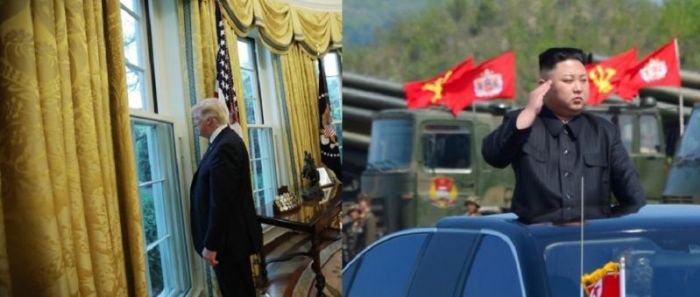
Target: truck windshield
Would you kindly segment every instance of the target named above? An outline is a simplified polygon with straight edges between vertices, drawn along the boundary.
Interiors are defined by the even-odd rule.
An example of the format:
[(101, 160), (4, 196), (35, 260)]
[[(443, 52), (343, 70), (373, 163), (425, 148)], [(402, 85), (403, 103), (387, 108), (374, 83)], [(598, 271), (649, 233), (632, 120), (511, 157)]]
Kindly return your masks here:
[[(619, 128), (620, 132), (620, 136), (624, 146), (629, 154), (631, 150), (633, 138), (633, 115), (604, 112), (595, 112), (595, 114), (606, 119), (614, 124)], [(658, 139), (658, 133), (657, 136)]]
[[(663, 230), (638, 234), (625, 238), (586, 239), (584, 247), (584, 273), (589, 274), (611, 261), (619, 263), (621, 257), (625, 258), (625, 276), (626, 296), (695, 296), (700, 290), (700, 228), (693, 229)], [(552, 243), (544, 249), (544, 253), (550, 289), (553, 296), (579, 296), (581, 275), (579, 262), (580, 256), (580, 243), (576, 241)]]
[(700, 108), (696, 107), (692, 114), (689, 122), (684, 132), (681, 145), (678, 153), (676, 158), (688, 160), (695, 160), (695, 167), (697, 168), (700, 158)]
[(471, 164), (470, 155), (470, 135), (466, 127), (455, 125), (431, 124), (425, 126), (423, 134), (423, 153), (426, 168), (441, 170), (439, 169), (469, 169)]
[(371, 138), (368, 155), (367, 169), (386, 170), (407, 168), (410, 164), (412, 156), (413, 143), (412, 142), (414, 129), (412, 120), (408, 119), (379, 119), (373, 121), (371, 134)]

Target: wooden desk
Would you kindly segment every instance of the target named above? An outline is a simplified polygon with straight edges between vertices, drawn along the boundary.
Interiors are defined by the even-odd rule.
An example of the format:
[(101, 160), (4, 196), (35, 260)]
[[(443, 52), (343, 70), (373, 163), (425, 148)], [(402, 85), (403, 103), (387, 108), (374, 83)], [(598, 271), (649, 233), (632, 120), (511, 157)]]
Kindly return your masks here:
[(317, 296), (323, 296), (323, 290), (325, 286), (325, 278), (321, 272), (320, 253), (320, 245), (323, 239), (321, 235), (323, 231), (329, 228), (332, 221), (339, 215), (342, 206), (340, 185), (325, 189), (330, 198), (326, 202), (322, 203), (315, 201), (304, 202), (299, 208), (293, 211), (280, 214), (274, 214), (272, 203), (258, 209), (258, 219), (260, 223), (281, 227), (306, 233), (310, 235), (311, 245), (311, 249), (306, 252), (290, 254), (276, 259), (265, 259), (264, 253), (261, 258), (261, 268), (263, 277), (267, 277), (266, 265), (268, 262), (285, 261), (300, 255), (309, 256), (312, 260), (312, 269), (315, 274)]

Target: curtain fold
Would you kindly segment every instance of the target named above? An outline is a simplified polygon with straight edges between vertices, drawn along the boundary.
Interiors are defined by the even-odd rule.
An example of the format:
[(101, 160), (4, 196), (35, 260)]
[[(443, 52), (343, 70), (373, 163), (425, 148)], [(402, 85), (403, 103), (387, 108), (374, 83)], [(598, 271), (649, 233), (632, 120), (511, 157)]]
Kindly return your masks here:
[(0, 295), (11, 292), (34, 296), (147, 296), (144, 250), (140, 206), (128, 112), (119, 2), (71, 2), (57, 1), (14, 1), (2, 4), (0, 31), (0, 102), (0, 196), (0, 237)]
[[(301, 173), (303, 165), (304, 151), (310, 152), (317, 166), (320, 164), (320, 146), (318, 122), (319, 117), (318, 110), (318, 87), (316, 69), (314, 62), (303, 50), (299, 45), (295, 43), (281, 58), (281, 63), (286, 99), (292, 142), (292, 151), (296, 172)], [(303, 185), (300, 174), (292, 175), (292, 168), (287, 168), (290, 180), (295, 179), (299, 185)]]
[(268, 48), (275, 53), (281, 54), (287, 51), (294, 43), (300, 43), (306, 54), (312, 57), (317, 57), (327, 52), (331, 49), (342, 47), (342, 12), (323, 12), (292, 6), (287, 3), (277, 0), (220, 0), (228, 13), (227, 19), (233, 23), (236, 34), (240, 36), (247, 36), (254, 25), (260, 29), (260, 37)]

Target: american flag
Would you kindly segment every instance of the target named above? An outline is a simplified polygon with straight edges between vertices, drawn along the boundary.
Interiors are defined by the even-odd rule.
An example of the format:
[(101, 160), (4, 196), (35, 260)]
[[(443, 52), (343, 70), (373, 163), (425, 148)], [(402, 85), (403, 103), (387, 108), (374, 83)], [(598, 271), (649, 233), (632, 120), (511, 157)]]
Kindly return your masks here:
[(224, 24), (219, 5), (216, 5), (216, 18), (218, 34), (218, 48), (216, 61), (217, 77), (217, 83), (225, 100), (226, 105), (229, 111), (229, 122), (232, 124), (237, 123), (239, 118), (237, 98), (233, 82), (232, 72), (230, 65), (230, 58), (226, 43)]
[(325, 127), (323, 130), (323, 135), (329, 138), (335, 136), (336, 136), (336, 130), (331, 127)]

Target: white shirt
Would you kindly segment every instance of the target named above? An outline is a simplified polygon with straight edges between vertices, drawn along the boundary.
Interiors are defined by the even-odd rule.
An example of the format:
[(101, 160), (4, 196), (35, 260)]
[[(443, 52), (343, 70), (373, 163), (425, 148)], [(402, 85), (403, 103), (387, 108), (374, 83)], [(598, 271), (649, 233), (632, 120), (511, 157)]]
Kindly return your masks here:
[(210, 137), (209, 139), (209, 143), (210, 145), (213, 141), (221, 132), (227, 126), (225, 123), (224, 125), (218, 126), (214, 131)]

